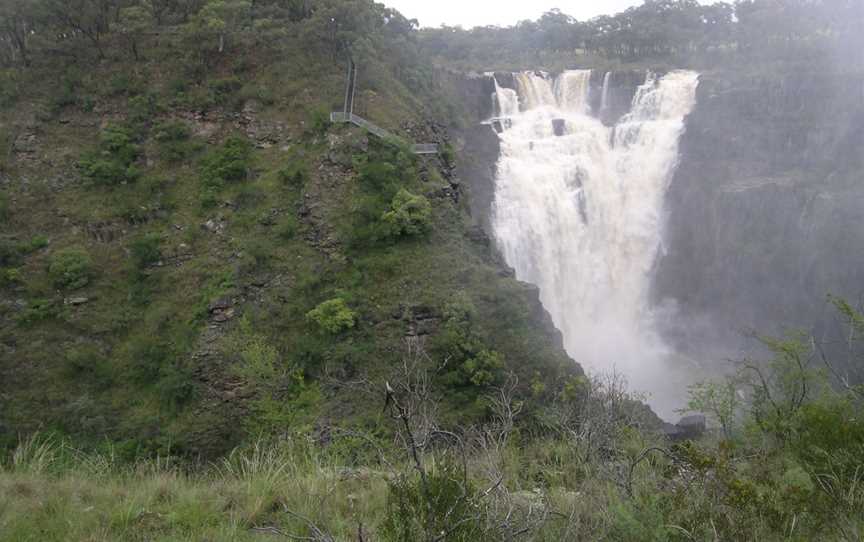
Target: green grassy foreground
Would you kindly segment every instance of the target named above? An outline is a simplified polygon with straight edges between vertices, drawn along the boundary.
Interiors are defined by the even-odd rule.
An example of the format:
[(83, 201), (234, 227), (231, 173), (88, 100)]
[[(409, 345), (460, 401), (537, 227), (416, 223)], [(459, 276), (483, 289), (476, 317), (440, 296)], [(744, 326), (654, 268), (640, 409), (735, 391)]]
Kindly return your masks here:
[(859, 540), (864, 528), (864, 425), (859, 390), (834, 391), (820, 383), (818, 371), (790, 369), (802, 345), (792, 340), (772, 343), (777, 355), (762, 378), (738, 383), (753, 392), (753, 401), (744, 406), (725, 394), (726, 384), (705, 385), (694, 397), (693, 408), (702, 407), (723, 426), (696, 441), (673, 443), (644, 427), (644, 412), (627, 396), (617, 379), (577, 381), (539, 416), (543, 426), (530, 429), (517, 423), (527, 405), (514, 400), (506, 385), (486, 398), (494, 414), (488, 424), (445, 431), (434, 422), (434, 396), (420, 371), (394, 384), (393, 401), (380, 420), (394, 435), (332, 427), (326, 435), (296, 435), (258, 440), (214, 462), (200, 463), (164, 458), (126, 462), (110, 452), (84, 452), (57, 438), (36, 435), (22, 442), (6, 459), (0, 472), (0, 540), (258, 540), (262, 539), (431, 541), (566, 540), (671, 541), (702, 540)]

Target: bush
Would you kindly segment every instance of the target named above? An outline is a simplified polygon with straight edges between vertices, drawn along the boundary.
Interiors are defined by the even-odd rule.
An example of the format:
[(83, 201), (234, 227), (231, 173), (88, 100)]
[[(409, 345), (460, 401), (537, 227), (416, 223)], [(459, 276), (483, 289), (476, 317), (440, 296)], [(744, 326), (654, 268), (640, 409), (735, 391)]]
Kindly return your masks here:
[(56, 287), (71, 290), (79, 289), (87, 285), (90, 281), (92, 270), (92, 262), (87, 252), (82, 249), (74, 248), (70, 248), (59, 251), (52, 256), (49, 268), (49, 273)]
[(120, 126), (110, 126), (100, 133), (100, 148), (107, 153), (113, 158), (126, 165), (134, 161), (138, 155), (138, 148), (134, 141), (135, 140), (133, 132), (128, 128)]
[(155, 95), (151, 93), (146, 93), (135, 96), (129, 99), (127, 108), (129, 121), (139, 126), (148, 124), (149, 122), (157, 112), (158, 108), (157, 100)]
[(354, 327), (356, 318), (356, 314), (348, 307), (343, 299), (339, 298), (335, 298), (322, 303), (306, 315), (307, 320), (313, 322), (325, 331), (331, 334), (336, 334)]
[(251, 165), (252, 151), (252, 145), (247, 139), (233, 135), (221, 146), (208, 152), (201, 162), (200, 171), (202, 184), (208, 188), (221, 188), (226, 182), (238, 182), (246, 179)]
[(465, 361), (462, 365), (462, 370), (468, 382), (476, 386), (482, 387), (491, 385), (497, 382), (500, 378), (504, 365), (499, 353), (488, 350), (482, 350), (474, 356)]
[(214, 103), (220, 106), (226, 106), (232, 109), (238, 109), (242, 104), (242, 99), (238, 94), (243, 86), (242, 82), (237, 77), (229, 77), (215, 80), (209, 83), (208, 88)]
[(199, 145), (191, 139), (192, 135), (191, 131), (187, 125), (181, 122), (165, 122), (157, 125), (153, 136), (157, 143), (160, 157), (169, 162), (179, 162), (187, 158), (193, 154), (198, 150)]
[(284, 168), (280, 169), (277, 174), (278, 179), (282, 184), (291, 188), (298, 189), (305, 185), (308, 175), (308, 171), (305, 164), (301, 163), (292, 163)]
[(24, 257), (36, 251), (48, 246), (48, 239), (43, 236), (36, 236), (29, 241), (23, 242), (8, 240), (0, 240), (0, 267), (8, 267), (20, 265)]
[(22, 313), (18, 316), (17, 321), (19, 325), (26, 326), (39, 322), (56, 318), (60, 315), (60, 309), (54, 301), (46, 299), (37, 299), (31, 301)]
[(139, 269), (143, 269), (159, 261), (162, 257), (160, 249), (160, 239), (158, 235), (154, 234), (150, 234), (139, 238), (132, 242), (129, 248), (132, 260), (135, 267)]
[[(399, 478), (389, 484), (387, 500), (387, 513), (383, 525), (383, 539), (392, 542), (410, 542), (423, 539), (438, 539), (450, 541), (477, 542), (489, 539), (483, 528), (481, 508), (475, 505), (479, 495), (476, 488), (464, 478), (459, 468), (445, 464), (427, 474), (427, 484), (425, 489), (420, 479)], [(442, 533), (448, 533), (446, 537), (438, 538)]]
[(21, 283), (21, 274), (19, 270), (14, 268), (10, 269), (6, 269), (0, 268), (0, 288), (11, 286)]
[(131, 130), (117, 125), (104, 129), (100, 136), (99, 149), (85, 154), (78, 163), (78, 167), (85, 179), (97, 185), (114, 185), (134, 181), (140, 175), (133, 164), (139, 153), (139, 149)]
[(310, 112), (308, 121), (309, 131), (312, 135), (321, 135), (327, 132), (330, 125), (330, 116), (328, 110), (322, 107), (317, 107)]
[(402, 188), (393, 199), (389, 210), (382, 215), (382, 221), (389, 226), (390, 234), (394, 237), (404, 236), (408, 237), (421, 235), (427, 233), (431, 228), (432, 212), (430, 203), (424, 196), (412, 194)]

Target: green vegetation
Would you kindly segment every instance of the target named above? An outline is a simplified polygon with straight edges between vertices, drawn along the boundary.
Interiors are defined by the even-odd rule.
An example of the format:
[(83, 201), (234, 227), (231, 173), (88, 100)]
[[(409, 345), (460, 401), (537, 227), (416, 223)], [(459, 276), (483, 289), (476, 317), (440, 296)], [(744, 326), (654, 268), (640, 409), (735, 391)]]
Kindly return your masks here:
[(85, 250), (78, 248), (68, 248), (59, 251), (52, 256), (49, 269), (49, 273), (56, 287), (68, 290), (74, 290), (79, 289), (87, 285), (91, 280), (93, 273), (93, 266), (91, 258)]
[[(315, 432), (275, 436), (234, 450), (220, 461), (190, 470), (169, 458), (124, 462), (111, 450), (102, 453), (79, 451), (57, 438), (38, 435), (21, 442), (0, 469), (0, 494), (7, 504), (0, 511), (5, 540), (27, 540), (37, 531), (41, 540), (84, 540), (96, 534), (107, 540), (204, 536), (235, 540), (252, 539), (264, 532), (323, 540), (505, 540), (519, 532), (525, 540), (748, 540), (757, 539), (846, 540), (864, 526), (861, 454), (864, 450), (864, 423), (861, 390), (839, 391), (825, 385), (817, 369), (799, 365), (797, 356), (807, 349), (798, 338), (765, 339), (774, 355), (769, 361), (744, 361), (736, 381), (748, 398), (734, 412), (737, 428), (732, 438), (714, 432), (697, 441), (670, 443), (644, 427), (644, 412), (626, 395), (621, 380), (577, 380), (559, 387), (551, 400), (516, 400), (513, 376), (484, 396), (492, 415), (481, 427), (461, 427), (455, 432), (440, 429), (434, 406), (446, 388), (438, 388), (427, 378), (436, 365), (417, 341), (406, 341), (402, 363), (387, 376), (387, 419), (370, 428), (331, 426), (325, 437)], [(276, 394), (286, 380), (295, 382), (291, 395), (308, 395), (299, 372), (281, 364), (275, 351), (243, 321), (238, 349), (246, 363), (238, 376)], [(102, 374), (100, 353), (83, 349), (69, 358), (70, 370)], [(533, 409), (545, 423), (529, 428), (522, 423)], [(356, 392), (367, 393), (378, 387), (360, 383), (347, 385)], [(258, 407), (293, 404), (288, 398), (264, 402)], [(385, 427), (399, 435), (395, 440), (378, 435)]]
[(382, 215), (382, 221), (390, 226), (390, 234), (395, 237), (404, 236), (417, 236), (428, 232), (431, 228), (431, 205), (425, 197), (413, 194), (401, 188), (393, 199), (389, 210)]
[(328, 333), (335, 334), (354, 327), (356, 318), (356, 314), (348, 307), (343, 299), (337, 298), (323, 302), (307, 314), (306, 318)]
[(138, 155), (138, 147), (135, 143), (130, 129), (113, 125), (101, 132), (99, 149), (84, 154), (78, 164), (79, 168), (84, 179), (94, 184), (111, 186), (133, 181), (138, 177), (138, 170), (134, 167), (134, 162)]

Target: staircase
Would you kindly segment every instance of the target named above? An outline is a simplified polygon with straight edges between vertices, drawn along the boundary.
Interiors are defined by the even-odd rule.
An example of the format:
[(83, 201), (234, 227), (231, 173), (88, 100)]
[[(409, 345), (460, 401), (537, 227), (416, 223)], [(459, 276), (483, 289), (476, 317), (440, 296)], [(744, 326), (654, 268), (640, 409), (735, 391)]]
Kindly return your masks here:
[[(402, 138), (353, 113), (357, 79), (357, 68), (353, 60), (349, 60), (346, 81), (346, 88), (343, 112), (332, 112), (330, 116), (331, 123), (350, 123), (362, 128), (382, 139), (387, 139), (407, 144)], [(437, 144), (409, 144), (414, 154), (423, 155), (438, 154), (439, 150)]]

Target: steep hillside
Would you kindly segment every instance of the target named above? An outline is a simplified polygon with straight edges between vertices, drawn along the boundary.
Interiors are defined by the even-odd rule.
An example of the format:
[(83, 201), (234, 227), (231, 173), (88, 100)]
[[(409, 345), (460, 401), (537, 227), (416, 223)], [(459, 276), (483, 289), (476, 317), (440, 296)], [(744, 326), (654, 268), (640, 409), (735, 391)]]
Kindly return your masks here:
[[(237, 45), (204, 71), (169, 43), (142, 43), (137, 61), (117, 51), (98, 61), (94, 51), (79, 50), (71, 63), (48, 54), (29, 68), (7, 70), (0, 129), (4, 135), (0, 179), (3, 229), (0, 238), (0, 439), (6, 446), (32, 430), (54, 430), (94, 444), (110, 439), (125, 454), (175, 453), (211, 456), (229, 449), (249, 434), (325, 429), (333, 421), (362, 425), (374, 422), (383, 397), (344, 393), (343, 382), (384, 376), (401, 361), (406, 337), (421, 337), (436, 361), (441, 384), (446, 390), (445, 419), (465, 422), (485, 416), (481, 394), (515, 370), (526, 391), (531, 381), (553, 383), (580, 371), (564, 354), (533, 289), (516, 282), (496, 259), (485, 236), (473, 227), (449, 151), (427, 158), (415, 157), (398, 143), (385, 143), (357, 129), (329, 124), (328, 110), (341, 108), (345, 57), (306, 51), (289, 40), (277, 54)], [(410, 140), (435, 141), (448, 150), (448, 134), (429, 118), (432, 88), (408, 89), (374, 54), (361, 67), (357, 111)]]

